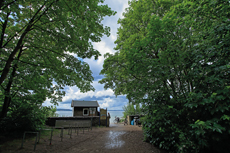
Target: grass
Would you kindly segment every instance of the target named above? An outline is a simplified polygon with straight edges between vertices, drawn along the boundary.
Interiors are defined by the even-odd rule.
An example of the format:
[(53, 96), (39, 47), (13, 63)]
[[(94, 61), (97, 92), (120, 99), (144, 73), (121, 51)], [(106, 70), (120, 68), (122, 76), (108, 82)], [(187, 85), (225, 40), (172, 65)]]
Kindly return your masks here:
[[(17, 137), (4, 136), (0, 136), (0, 139), (5, 140), (0, 143), (0, 152), (2, 151), (11, 152), (16, 149), (20, 149), (21, 147), (22, 140), (23, 136), (23, 134), (21, 134), (16, 138)], [(41, 140), (49, 141), (47, 142), (49, 142), (51, 134), (51, 131), (49, 130), (41, 130), (40, 136), (40, 140), (39, 143), (43, 143), (45, 142)], [(36, 138), (36, 134), (33, 134), (27, 133), (25, 139), (25, 143), (28, 142), (32, 142), (34, 143)], [(61, 130), (62, 129), (54, 129), (53, 132), (53, 136), (56, 136), (54, 137), (60, 136)], [(68, 129), (63, 129), (63, 136), (68, 135)], [(72, 133), (75, 133), (74, 129), (72, 129)], [(50, 129), (52, 128), (46, 127), (43, 128)], [(100, 127), (97, 128), (102, 128), (106, 126), (102, 126)], [(79, 130), (81, 131), (84, 129), (80, 128)]]
[[(5, 151), (10, 151), (10, 149), (15, 148), (20, 148), (21, 146), (23, 135), (24, 134), (20, 134), (22, 135), (16, 138), (11, 136), (0, 136), (0, 139), (3, 139), (4, 141), (4, 142), (0, 144), (0, 152), (4, 150)], [(51, 135), (51, 131), (47, 130), (42, 130), (40, 134), (40, 140), (39, 144), (40, 143), (42, 139), (49, 140)], [(32, 141), (34, 142), (36, 138), (36, 134), (33, 134), (27, 133), (25, 138), (25, 142)], [(60, 129), (54, 129), (53, 132), (53, 136), (56, 135), (54, 136), (60, 135)], [(68, 134), (68, 130), (64, 130), (63, 133), (64, 134)]]
[(99, 128), (103, 128), (107, 126), (100, 126), (98, 125), (94, 127)]

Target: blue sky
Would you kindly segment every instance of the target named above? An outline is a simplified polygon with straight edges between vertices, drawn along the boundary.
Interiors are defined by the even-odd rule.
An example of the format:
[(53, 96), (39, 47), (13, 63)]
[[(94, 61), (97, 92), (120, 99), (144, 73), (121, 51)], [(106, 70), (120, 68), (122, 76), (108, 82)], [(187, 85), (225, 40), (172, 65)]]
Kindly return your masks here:
[[(118, 96), (116, 97), (111, 89), (105, 90), (104, 89), (104, 85), (98, 83), (98, 81), (102, 79), (104, 77), (100, 75), (99, 74), (103, 67), (104, 58), (104, 54), (107, 53), (113, 53), (116, 51), (113, 49), (115, 46), (114, 41), (116, 40), (117, 36), (117, 29), (120, 25), (117, 22), (119, 18), (123, 18), (122, 14), (128, 6), (128, 0), (105, 0), (104, 4), (106, 4), (113, 10), (117, 12), (118, 13), (114, 16), (110, 17), (105, 17), (102, 23), (103, 23), (104, 26), (108, 26), (111, 28), (111, 32), (110, 37), (105, 37), (107, 36), (102, 37), (101, 42), (95, 43), (93, 43), (94, 48), (98, 50), (100, 52), (102, 56), (99, 57), (98, 60), (94, 60), (94, 58), (88, 59), (84, 59), (84, 61), (88, 63), (93, 74), (94, 80), (92, 85), (94, 86), (95, 90), (96, 91), (90, 91), (85, 93), (81, 93), (79, 89), (75, 86), (71, 87), (66, 86), (65, 89), (66, 95), (65, 95), (57, 108), (68, 109), (72, 109), (71, 106), (71, 101), (74, 100), (88, 100), (90, 101), (97, 100), (101, 108), (107, 108), (110, 110), (122, 110), (122, 106), (126, 105), (128, 101), (125, 96)], [(51, 105), (48, 99), (44, 102), (43, 106), (47, 106)]]

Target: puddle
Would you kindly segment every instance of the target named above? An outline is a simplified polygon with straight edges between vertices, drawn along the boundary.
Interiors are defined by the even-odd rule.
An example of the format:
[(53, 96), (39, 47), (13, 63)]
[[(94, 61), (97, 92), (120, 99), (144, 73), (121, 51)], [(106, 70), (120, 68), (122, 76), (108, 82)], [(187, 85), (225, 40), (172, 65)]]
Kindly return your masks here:
[(106, 134), (107, 140), (108, 141), (105, 145), (105, 148), (110, 149), (120, 148), (123, 144), (124, 146), (125, 141), (121, 140), (121, 135), (125, 134), (125, 132), (115, 131), (108, 131), (107, 136)]

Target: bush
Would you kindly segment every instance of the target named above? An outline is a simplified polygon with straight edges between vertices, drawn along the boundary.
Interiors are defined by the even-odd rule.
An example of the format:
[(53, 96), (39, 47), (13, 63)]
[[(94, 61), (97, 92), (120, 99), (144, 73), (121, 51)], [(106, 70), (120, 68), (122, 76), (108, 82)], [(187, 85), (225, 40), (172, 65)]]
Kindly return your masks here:
[(7, 117), (3, 118), (0, 123), (0, 130), (2, 133), (3, 134), (15, 134), (22, 133), (25, 131), (37, 131), (37, 130), (45, 125), (45, 122), (47, 118), (51, 113), (51, 115), (56, 112), (54, 112), (55, 108), (51, 107), (44, 107), (42, 106), (21, 104), (16, 107), (12, 108), (11, 106), (11, 109), (8, 114)]

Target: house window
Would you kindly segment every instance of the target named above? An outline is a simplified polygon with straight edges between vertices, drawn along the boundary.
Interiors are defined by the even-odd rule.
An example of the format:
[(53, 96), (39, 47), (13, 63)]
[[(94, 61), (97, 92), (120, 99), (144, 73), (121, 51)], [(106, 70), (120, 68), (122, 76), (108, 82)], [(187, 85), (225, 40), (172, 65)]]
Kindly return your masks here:
[(84, 108), (83, 111), (83, 116), (85, 116), (89, 115), (89, 111), (88, 108)]
[(95, 116), (96, 114), (96, 108), (89, 108), (89, 112), (90, 116)]

